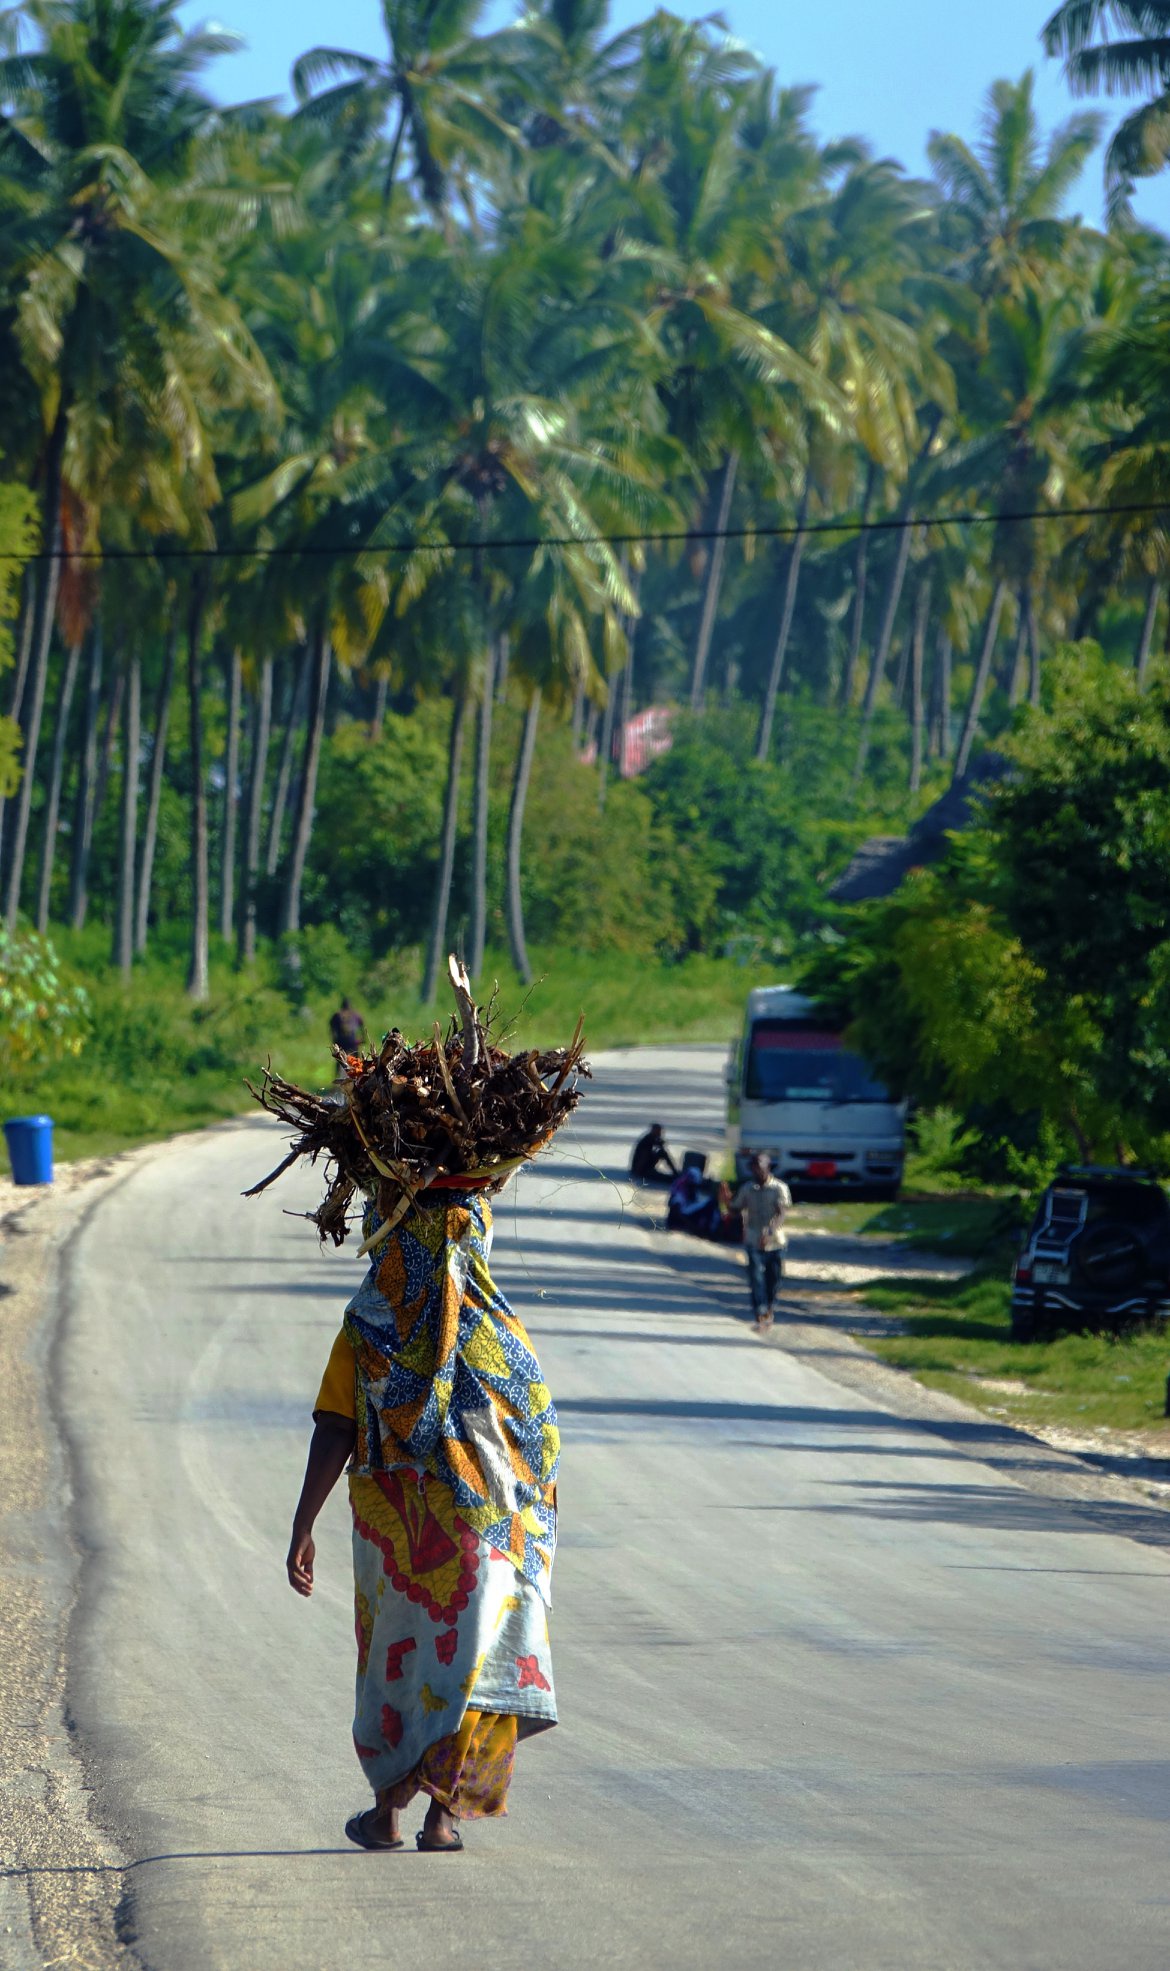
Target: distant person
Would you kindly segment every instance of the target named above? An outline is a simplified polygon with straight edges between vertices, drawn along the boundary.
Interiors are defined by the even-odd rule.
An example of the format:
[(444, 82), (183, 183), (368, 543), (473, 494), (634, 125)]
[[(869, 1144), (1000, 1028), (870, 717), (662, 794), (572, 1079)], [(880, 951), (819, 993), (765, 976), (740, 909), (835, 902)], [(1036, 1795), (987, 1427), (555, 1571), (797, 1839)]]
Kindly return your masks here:
[(722, 1225), (722, 1214), (719, 1199), (719, 1185), (705, 1178), (702, 1167), (686, 1165), (671, 1186), (668, 1200), (667, 1229), (687, 1232), (694, 1236), (713, 1240), (719, 1238)]
[(758, 1333), (766, 1333), (772, 1326), (776, 1299), (783, 1272), (783, 1255), (787, 1240), (784, 1224), (786, 1215), (793, 1205), (787, 1185), (773, 1175), (770, 1158), (758, 1152), (750, 1159), (751, 1179), (740, 1186), (731, 1202), (731, 1210), (742, 1215), (752, 1304)]
[(355, 1053), (360, 1049), (365, 1029), (364, 1017), (353, 1008), (347, 997), (343, 997), (339, 1008), (332, 1016), (330, 1022), (330, 1033), (333, 1044), (347, 1053)]
[(678, 1168), (665, 1143), (663, 1129), (661, 1123), (653, 1123), (647, 1131), (637, 1142), (631, 1155), (630, 1172), (632, 1178), (645, 1184), (668, 1184), (678, 1176)]

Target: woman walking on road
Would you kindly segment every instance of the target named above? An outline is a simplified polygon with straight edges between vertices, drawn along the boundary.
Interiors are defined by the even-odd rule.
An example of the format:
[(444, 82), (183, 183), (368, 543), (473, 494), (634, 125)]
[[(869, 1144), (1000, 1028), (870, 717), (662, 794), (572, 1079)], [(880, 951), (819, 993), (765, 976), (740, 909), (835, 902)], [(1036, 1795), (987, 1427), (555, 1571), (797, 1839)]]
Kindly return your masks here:
[[(416, 1845), (426, 1852), (455, 1852), (463, 1848), (457, 1821), (504, 1814), (517, 1740), (557, 1723), (547, 1619), (556, 1531), (557, 1418), (526, 1331), (492, 1281), (488, 1265), (492, 1219), (485, 1195), (437, 1189), (421, 1194), (414, 1214), (385, 1238), (336, 1338), (314, 1410), (314, 1432), (287, 1560), (289, 1584), (306, 1598), (313, 1588), (315, 1518), (347, 1465), (352, 1515), (358, 1677), (353, 1742), (376, 1803), (347, 1821), (346, 1836), (367, 1849), (401, 1849), (400, 1812), (420, 1790), (431, 1801)], [(363, 1227), (368, 1240), (383, 1222), (372, 1207)]]

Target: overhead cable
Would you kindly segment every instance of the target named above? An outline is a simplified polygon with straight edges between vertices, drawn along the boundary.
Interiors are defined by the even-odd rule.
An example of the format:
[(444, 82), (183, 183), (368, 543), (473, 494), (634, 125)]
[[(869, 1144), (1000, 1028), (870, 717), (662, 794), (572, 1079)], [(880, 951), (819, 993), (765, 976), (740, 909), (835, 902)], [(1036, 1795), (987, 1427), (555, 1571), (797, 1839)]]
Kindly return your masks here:
[(355, 559), (372, 555), (453, 554), (482, 554), (550, 548), (645, 546), (889, 533), (967, 525), (1006, 526), (1045, 521), (1068, 521), (1170, 514), (1168, 502), (1136, 502), (1104, 505), (1046, 507), (1017, 511), (967, 511), (897, 516), (867, 520), (841, 519), (720, 528), (691, 528), (568, 535), (535, 535), (432, 542), (416, 537), (381, 542), (323, 543), (221, 544), (205, 547), (159, 545), (141, 548), (0, 550), (0, 561), (98, 563), (153, 561), (186, 561), (199, 562), (294, 559)]

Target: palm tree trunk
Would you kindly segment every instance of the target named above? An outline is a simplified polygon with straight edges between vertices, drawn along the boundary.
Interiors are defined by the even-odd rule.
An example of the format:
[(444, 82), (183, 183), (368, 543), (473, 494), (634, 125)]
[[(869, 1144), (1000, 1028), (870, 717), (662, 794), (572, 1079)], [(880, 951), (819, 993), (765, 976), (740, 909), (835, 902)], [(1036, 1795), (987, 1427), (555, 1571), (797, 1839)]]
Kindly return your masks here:
[(579, 754), (582, 746), (582, 738), (586, 709), (584, 685), (578, 684), (575, 690), (572, 703), (570, 727), (572, 747), (575, 755)]
[(430, 940), (425, 964), (421, 993), (424, 1004), (429, 1004), (434, 997), (445, 944), (454, 864), (458, 819), (460, 776), (469, 694), (465, 680), (457, 684), (452, 710), (444, 810)]
[(92, 631), (87, 681), (82, 755), (75, 799), (69, 909), (70, 922), (75, 932), (83, 929), (87, 912), (88, 894), (87, 889), (89, 861), (92, 844), (98, 759), (98, 738), (102, 691), (103, 648), (100, 618)]
[(232, 939), (235, 927), (235, 891), (240, 729), (242, 685), (242, 660), (238, 649), (233, 649), (227, 661), (227, 735), (221, 833), (220, 935), (226, 942)]
[(207, 801), (204, 772), (202, 632), (206, 593), (202, 579), (197, 575), (192, 582), (187, 621), (187, 679), (189, 703), (189, 760), (192, 783), (191, 808), (192, 905), (191, 950), (187, 989), (192, 1000), (205, 1001), (209, 994), (209, 874)]
[(123, 728), (122, 811), (113, 960), (127, 981), (131, 976), (134, 948), (135, 858), (138, 813), (141, 693), (141, 660), (136, 650), (129, 662)]
[(291, 855), (282, 903), (280, 927), (283, 934), (294, 933), (300, 929), (301, 894), (315, 811), (317, 778), (324, 734), (328, 694), (332, 664), (332, 648), (322, 616), (314, 631), (312, 650), (313, 681)]
[(895, 709), (901, 711), (905, 704), (907, 687), (910, 677), (913, 649), (914, 628), (912, 623), (901, 645), (895, 679), (893, 697)]
[(260, 860), (264, 794), (270, 738), (272, 686), (272, 659), (265, 656), (261, 664), (252, 723), (247, 810), (243, 865), (243, 890), (239, 928), (239, 960), (242, 965), (253, 965), (256, 955), (257, 918), (256, 907), (256, 882)]
[[(879, 638), (873, 654), (863, 705), (861, 730), (854, 772), (854, 785), (860, 780), (865, 768), (878, 696), (886, 672), (909, 559), (913, 529), (904, 525), (898, 533), (894, 561), (887, 588)], [(909, 482), (903, 501), (903, 508), (908, 510)]]
[[(26, 567), (22, 582), (17, 660), (7, 714), (16, 724), (20, 723), (31, 652), (38, 585), (38, 564), (31, 562)], [(7, 797), (0, 790), (0, 870), (3, 866), (4, 819)]]
[(31, 805), (49, 668), (49, 660), (60, 574), (62, 465), (66, 430), (66, 406), (63, 398), (57, 414), (47, 454), (41, 537), (47, 551), (38, 586), (35, 626), (32, 633), (27, 701), (22, 707), (22, 769), (8, 875), (5, 917), (9, 929), (14, 929), (19, 912), (27, 850)]
[(126, 679), (126, 669), (115, 656), (115, 665), (98, 759), (94, 799), (94, 823), (95, 829), (103, 809), (113, 767), (113, 759), (120, 722)]
[(37, 596), (37, 563), (28, 563), (23, 580), (17, 656), (8, 711), (9, 716), (19, 722), (30, 663)]
[(851, 618), (849, 649), (840, 687), (840, 704), (847, 709), (852, 706), (860, 663), (868, 582), (869, 533), (868, 524), (877, 475), (876, 465), (870, 460), (867, 465), (855, 562), (855, 589)]
[(36, 923), (38, 932), (44, 936), (49, 923), (52, 881), (56, 852), (61, 798), (71, 709), (80, 662), (81, 644), (76, 642), (69, 651), (57, 701), (55, 731), (42, 848), (39, 893)]
[(503, 702), (506, 698), (508, 689), (510, 666), (510, 642), (505, 638), (500, 647), (496, 683), (496, 694), (498, 702)]
[(634, 627), (631, 623), (628, 632), (627, 657), (621, 676), (620, 696), (617, 715), (616, 747), (619, 778), (627, 777), (628, 762), (627, 747), (627, 730), (632, 716), (634, 645)]
[(471, 916), (467, 962), (472, 983), (478, 979), (483, 969), (486, 940), (487, 891), (487, 865), (493, 699), (497, 660), (495, 643), (489, 638), (487, 644), (478, 717), (473, 832), (473, 858)]
[(932, 577), (927, 573), (920, 579), (916, 603), (911, 652), (910, 675), (911, 699), (911, 759), (909, 788), (911, 795), (917, 795), (921, 786), (924, 746), (925, 709), (923, 688), (925, 647), (932, 597)]
[(155, 717), (145, 819), (138, 869), (135, 914), (134, 948), (136, 955), (144, 955), (147, 949), (150, 906), (162, 787), (165, 775), (166, 751), (175, 670), (178, 632), (173, 619), (167, 630)]
[(521, 888), (523, 822), (535, 749), (541, 701), (541, 688), (535, 687), (527, 707), (513, 785), (509, 815), (507, 847), (507, 915), (509, 942), (513, 964), (522, 983), (531, 985), (533, 975), (526, 947)]
[(612, 675), (606, 679), (607, 694), (602, 718), (598, 754), (599, 777), (598, 792), (598, 809), (604, 811), (613, 746), (614, 724), (619, 684), (619, 679)]
[(936, 650), (936, 681), (935, 685), (937, 725), (936, 744), (935, 749), (938, 757), (945, 760), (951, 753), (952, 644), (950, 635), (943, 626), (940, 630)]
[(1029, 682), (1028, 703), (1034, 709), (1039, 709), (1041, 704), (1041, 687), (1042, 683), (1040, 643), (1034, 598), (1030, 591), (1027, 605), (1028, 621)]
[(1010, 708), (1014, 708), (1020, 703), (1023, 693), (1023, 671), (1028, 639), (1028, 589), (1025, 583), (1019, 590), (1017, 600), (1017, 628), (1005, 677), (1006, 694)]
[(856, 786), (865, 770), (878, 694), (886, 673), (915, 528), (908, 523), (920, 470), (928, 459), (941, 423), (941, 412), (935, 411), (929, 415), (925, 436), (907, 475), (899, 507), (899, 527), (897, 544), (886, 595), (878, 643), (873, 654), (863, 705), (861, 732), (853, 778)]
[(1007, 593), (1007, 584), (1000, 578), (995, 584), (985, 624), (982, 645), (955, 761), (953, 778), (957, 783), (966, 777), (990, 673), (1001, 616)]
[(291, 780), (296, 738), (308, 677), (308, 646), (301, 646), (293, 662), (287, 697), (287, 709), (271, 815), (266, 860), (266, 875), (274, 876), (281, 858), (284, 818)]
[(1143, 692), (1147, 682), (1150, 657), (1153, 644), (1157, 615), (1162, 593), (1160, 580), (1154, 577), (1149, 586), (1135, 668), (1138, 689)]
[(387, 705), (388, 695), (389, 673), (384, 668), (376, 677), (373, 709), (371, 717), (370, 730), (371, 741), (375, 742), (381, 739)]
[(691, 711), (701, 715), (705, 700), (706, 673), (724, 574), (727, 542), (726, 536), (739, 461), (738, 451), (733, 450), (727, 455), (721, 477), (715, 536), (710, 557), (693, 662), (690, 701)]
[(765, 763), (770, 753), (776, 703), (783, 675), (796, 601), (801, 567), (807, 538), (803, 530), (807, 519), (810, 496), (809, 480), (806, 473), (799, 506), (796, 533), (790, 549), (780, 625), (758, 730), (755, 756), (758, 762)]

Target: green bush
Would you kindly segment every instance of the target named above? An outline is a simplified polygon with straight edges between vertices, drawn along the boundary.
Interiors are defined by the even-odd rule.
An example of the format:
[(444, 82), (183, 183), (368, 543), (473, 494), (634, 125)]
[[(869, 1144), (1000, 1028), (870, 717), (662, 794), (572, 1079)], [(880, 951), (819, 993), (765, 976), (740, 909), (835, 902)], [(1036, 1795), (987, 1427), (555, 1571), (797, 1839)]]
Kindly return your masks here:
[(12, 932), (0, 924), (0, 1068), (11, 1073), (36, 1068), (58, 1056), (75, 1057), (82, 1049), (90, 1009), (86, 989), (63, 974), (53, 942), (25, 928)]

